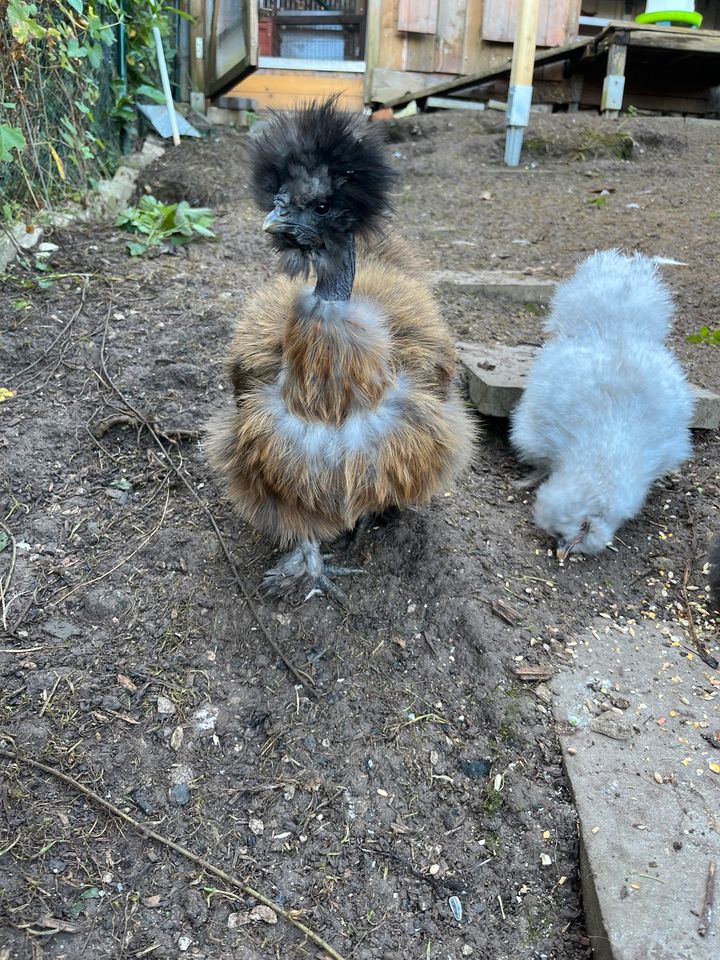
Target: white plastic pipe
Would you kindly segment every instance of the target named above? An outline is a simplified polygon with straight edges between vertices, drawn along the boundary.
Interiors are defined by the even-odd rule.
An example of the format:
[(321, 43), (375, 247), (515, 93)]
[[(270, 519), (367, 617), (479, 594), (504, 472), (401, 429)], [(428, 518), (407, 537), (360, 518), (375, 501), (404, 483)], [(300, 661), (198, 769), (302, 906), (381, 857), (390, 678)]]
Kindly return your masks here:
[(175, 146), (179, 146), (181, 142), (178, 130), (176, 116), (171, 91), (165, 56), (160, 31), (157, 26), (153, 26), (153, 33), (155, 40), (158, 63), (171, 127), (173, 141)]
[(539, 0), (520, 0), (516, 33), (513, 46), (513, 53), (506, 116), (506, 130), (505, 163), (510, 166), (517, 166), (519, 162), (525, 128), (528, 124), (532, 93), (532, 80), (534, 68), (536, 37), (539, 6)]

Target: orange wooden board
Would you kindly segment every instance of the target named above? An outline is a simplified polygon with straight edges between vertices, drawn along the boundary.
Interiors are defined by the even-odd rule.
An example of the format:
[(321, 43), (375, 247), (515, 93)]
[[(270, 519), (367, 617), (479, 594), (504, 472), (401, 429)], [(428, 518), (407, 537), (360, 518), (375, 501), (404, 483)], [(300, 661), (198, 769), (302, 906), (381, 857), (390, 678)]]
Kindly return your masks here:
[(229, 91), (228, 95), (246, 97), (255, 100), (259, 109), (276, 108), (292, 108), (310, 99), (324, 98), (334, 93), (340, 93), (340, 103), (344, 108), (360, 110), (363, 106), (363, 74), (317, 72), (298, 70), (278, 70), (261, 68), (245, 78)]

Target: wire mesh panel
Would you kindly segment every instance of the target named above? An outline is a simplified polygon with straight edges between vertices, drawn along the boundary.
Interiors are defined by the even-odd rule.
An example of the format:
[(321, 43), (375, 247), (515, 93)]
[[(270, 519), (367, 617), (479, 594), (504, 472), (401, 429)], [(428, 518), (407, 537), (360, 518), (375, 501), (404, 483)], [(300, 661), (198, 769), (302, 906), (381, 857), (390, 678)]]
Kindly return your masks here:
[(263, 10), (264, 22), (269, 23), (271, 36), (270, 49), (273, 56), (292, 59), (311, 60), (363, 60), (364, 54), (366, 0), (272, 0)]

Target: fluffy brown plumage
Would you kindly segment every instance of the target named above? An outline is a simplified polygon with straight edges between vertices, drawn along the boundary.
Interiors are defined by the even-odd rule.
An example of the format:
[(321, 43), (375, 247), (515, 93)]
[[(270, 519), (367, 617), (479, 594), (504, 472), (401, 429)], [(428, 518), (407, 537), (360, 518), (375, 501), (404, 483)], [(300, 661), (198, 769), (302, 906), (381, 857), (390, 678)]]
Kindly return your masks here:
[[(296, 548), (266, 575), (265, 586), (272, 593), (319, 589), (341, 596), (327, 575), (344, 571), (323, 566), (318, 544), (353, 529), (360, 518), (389, 508), (425, 503), (465, 465), (471, 453), (472, 423), (453, 387), (456, 353), (448, 330), (406, 247), (398, 239), (365, 239), (358, 244), (356, 271), (354, 234), (362, 232), (352, 211), (342, 213), (354, 225), (344, 238), (335, 221), (331, 247), (323, 247), (324, 213), (315, 217), (306, 196), (295, 208), (281, 181), (279, 208), (283, 230), (302, 222), (301, 255), (323, 263), (315, 290), (299, 279), (279, 276), (249, 299), (238, 322), (226, 367), (236, 398), (234, 408), (219, 415), (210, 426), (209, 458), (225, 479), (230, 497), (246, 519), (281, 545)], [(293, 118), (283, 117), (274, 122), (287, 125), (290, 142), (298, 134)], [(323, 189), (322, 206), (345, 203)], [(385, 154), (375, 142), (375, 177)], [(301, 175), (305, 192), (314, 172), (311, 168)], [(291, 248), (295, 234), (283, 232), (283, 243)], [(275, 148), (282, 130), (273, 129), (271, 140)], [(385, 209), (386, 197), (375, 207)], [(352, 130), (364, 130), (353, 120)]]

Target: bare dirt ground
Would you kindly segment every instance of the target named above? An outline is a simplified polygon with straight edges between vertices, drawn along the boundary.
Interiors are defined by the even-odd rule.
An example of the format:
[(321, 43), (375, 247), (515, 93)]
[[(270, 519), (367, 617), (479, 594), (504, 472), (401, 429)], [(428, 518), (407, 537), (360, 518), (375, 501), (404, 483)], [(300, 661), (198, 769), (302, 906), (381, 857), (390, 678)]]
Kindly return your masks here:
[[(0, 558), (6, 631), (0, 654), (2, 743), (73, 777), (141, 823), (259, 890), (321, 935), (343, 957), (361, 960), (579, 960), (588, 956), (578, 878), (577, 827), (545, 690), (518, 680), (512, 670), (530, 663), (553, 671), (572, 661), (576, 633), (602, 613), (623, 630), (645, 616), (687, 617), (681, 582), (686, 566), (696, 630), (716, 647), (717, 627), (704, 609), (704, 550), (720, 522), (720, 437), (698, 434), (692, 463), (654, 490), (640, 518), (621, 530), (616, 552), (558, 567), (531, 519), (531, 500), (511, 487), (520, 474), (501, 424), (485, 423), (475, 467), (432, 505), (371, 531), (363, 546), (366, 575), (349, 583), (352, 613), (320, 598), (297, 608), (258, 600), (255, 592), (274, 548), (237, 520), (224, 502), (193, 432), (228, 399), (221, 364), (239, 304), (275, 270), (244, 185), (243, 134), (228, 133), (169, 152), (140, 181), (159, 198), (213, 205), (221, 242), (195, 244), (176, 254), (130, 260), (119, 229), (90, 225), (54, 236), (53, 286), (39, 290), (34, 273), (17, 267), (2, 293), (2, 385), (17, 392), (0, 406), (0, 515), (7, 529)], [(637, 118), (618, 125), (583, 115), (533, 118), (528, 164), (513, 173), (502, 165), (502, 117), (435, 113), (387, 126), (401, 181), (395, 223), (433, 269), (519, 269), (561, 279), (593, 248), (618, 245), (685, 261), (665, 271), (679, 303), (673, 344), (695, 383), (717, 388), (720, 351), (685, 339), (701, 326), (720, 327), (718, 279), (720, 124)], [(186, 856), (142, 835), (50, 774), (0, 757), (0, 957), (16, 958), (323, 958), (327, 954), (283, 918), (254, 913), (255, 901)], [(444, 307), (458, 337), (513, 343), (539, 340), (542, 319), (535, 310), (445, 292)], [(211, 510), (261, 623), (243, 598), (204, 509)], [(296, 683), (262, 631), (308, 680)], [(698, 683), (711, 671), (697, 658)], [(141, 424), (155, 422), (159, 444)]]

